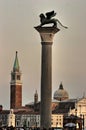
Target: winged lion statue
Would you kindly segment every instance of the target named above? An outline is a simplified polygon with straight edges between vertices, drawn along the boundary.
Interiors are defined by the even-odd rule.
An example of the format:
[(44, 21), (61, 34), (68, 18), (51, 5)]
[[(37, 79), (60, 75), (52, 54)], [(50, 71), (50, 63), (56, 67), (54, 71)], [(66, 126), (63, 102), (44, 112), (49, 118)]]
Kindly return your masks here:
[(42, 12), (40, 15), (39, 14), (41, 24), (39, 25), (42, 26), (48, 24), (53, 23), (53, 27), (57, 27), (57, 21), (62, 27), (67, 28), (69, 27), (67, 27), (62, 25), (62, 23), (57, 19), (51, 17), (54, 17), (56, 14), (57, 13), (53, 11), (55, 10), (48, 12), (44, 15)]

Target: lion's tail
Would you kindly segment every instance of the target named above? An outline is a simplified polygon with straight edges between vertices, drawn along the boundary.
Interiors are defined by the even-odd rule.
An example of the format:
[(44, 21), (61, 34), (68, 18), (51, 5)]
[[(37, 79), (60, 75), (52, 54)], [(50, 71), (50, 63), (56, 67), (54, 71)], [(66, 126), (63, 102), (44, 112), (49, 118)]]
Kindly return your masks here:
[(62, 24), (58, 19), (55, 20), (63, 27), (67, 29), (69, 27), (67, 27), (63, 25)]

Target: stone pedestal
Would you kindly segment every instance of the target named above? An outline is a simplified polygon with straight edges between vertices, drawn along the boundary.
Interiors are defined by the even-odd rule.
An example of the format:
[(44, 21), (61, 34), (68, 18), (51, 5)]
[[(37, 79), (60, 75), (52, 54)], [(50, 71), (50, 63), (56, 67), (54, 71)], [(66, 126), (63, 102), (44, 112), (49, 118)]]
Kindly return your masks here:
[(52, 113), (51, 109), (52, 93), (52, 47), (54, 34), (58, 32), (59, 30), (58, 28), (54, 27), (41, 27), (39, 26), (34, 28), (40, 33), (42, 48), (42, 54), (41, 69), (41, 116), (40, 114), (41, 118), (41, 128), (44, 128), (49, 129), (51, 126), (51, 111)]

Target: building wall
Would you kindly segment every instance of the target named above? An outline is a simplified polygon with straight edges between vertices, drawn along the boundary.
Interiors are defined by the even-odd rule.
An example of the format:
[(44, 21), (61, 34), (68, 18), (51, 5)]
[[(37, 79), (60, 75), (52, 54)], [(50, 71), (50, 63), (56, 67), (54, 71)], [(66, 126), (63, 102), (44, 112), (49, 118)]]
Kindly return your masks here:
[[(17, 114), (16, 117), (16, 127), (20, 127), (26, 125), (24, 126), (31, 127), (40, 127), (40, 115), (38, 114), (25, 114), (21, 115), (21, 116)], [(50, 126), (55, 127), (63, 127), (63, 115), (61, 114), (52, 114), (51, 121), (52, 119), (51, 123), (52, 121), (52, 125)]]
[(0, 114), (0, 126), (3, 126), (7, 125), (8, 115), (9, 114)]
[(22, 126), (31, 127), (40, 127), (40, 115), (34, 115), (36, 114), (32, 115), (34, 114), (28, 114), (18, 115), (17, 113), (16, 118), (16, 127), (24, 127)]
[(11, 85), (11, 97), (10, 98), (11, 100), (10, 105), (11, 103), (11, 108), (20, 108), (22, 105), (22, 85)]
[(52, 114), (52, 127), (61, 127), (62, 129), (63, 125), (63, 115), (61, 114)]
[(78, 116), (84, 118), (84, 126), (86, 129), (86, 98), (84, 97), (79, 100), (77, 100), (75, 107), (76, 108), (72, 110), (71, 109), (69, 114), (73, 114)]

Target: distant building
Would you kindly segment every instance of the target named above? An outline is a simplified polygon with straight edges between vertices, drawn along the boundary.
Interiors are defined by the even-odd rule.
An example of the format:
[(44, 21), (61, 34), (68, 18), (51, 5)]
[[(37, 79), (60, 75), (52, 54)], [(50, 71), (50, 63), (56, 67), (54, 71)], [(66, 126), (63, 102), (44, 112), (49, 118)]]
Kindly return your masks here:
[(86, 129), (86, 97), (81, 97), (83, 98), (74, 99), (70, 99), (63, 101), (59, 102), (59, 103), (58, 107), (57, 105), (53, 112), (54, 115), (54, 113), (57, 114), (59, 113), (64, 115), (64, 117), (72, 115), (77, 116), (83, 120), (83, 125), (82, 123), (83, 127), (85, 127)]
[[(27, 109), (23, 108), (25, 109), (21, 108), (23, 109), (15, 109), (14, 111), (14, 115), (12, 111), (11, 112), (9, 111), (2, 110), (4, 111), (0, 112), (0, 121), (2, 118), (2, 126), (7, 126), (8, 123), (8, 126), (25, 127), (23, 126), (28, 127), (40, 127), (40, 114), (38, 112), (34, 112), (26, 108)], [(52, 114), (51, 121), (52, 122), (51, 126), (54, 127), (63, 127), (63, 114)], [(15, 124), (14, 122), (15, 120)]]
[[(84, 120), (84, 123), (81, 125), (85, 125), (83, 126), (86, 127), (86, 98), (84, 96), (81, 98), (73, 99), (69, 99), (69, 97), (67, 91), (65, 90), (64, 89), (62, 84), (60, 84), (59, 89), (54, 93), (54, 97), (57, 97), (57, 99), (52, 100), (52, 115), (54, 114), (58, 115), (60, 114), (64, 116), (64, 117), (72, 115), (77, 116), (79, 120), (82, 119)], [(29, 108), (32, 108), (34, 111), (39, 112), (40, 112), (40, 101), (36, 102), (38, 103), (31, 102), (33, 103), (31, 103), (25, 105)]]
[[(56, 102), (56, 106), (52, 110), (52, 118), (51, 116), (52, 127), (63, 127), (64, 124), (68, 122), (67, 117), (71, 117), (71, 115), (75, 116), (75, 120), (77, 116), (77, 122), (80, 123), (80, 124), (79, 124), (81, 128), (81, 125), (82, 125), (82, 128), (85, 127), (86, 127), (86, 109), (85, 111), (86, 107), (86, 98), (84, 97), (83, 97), (79, 99), (70, 99), (58, 102)], [(30, 109), (29, 107), (21, 107), (20, 109), (18, 108), (19, 109), (14, 109), (15, 119), (16, 119), (15, 126), (17, 127), (21, 127), (25, 125), (28, 127), (40, 127), (40, 111), (34, 111), (34, 107), (31, 107), (32, 106), (34, 106), (33, 102), (31, 105), (30, 103)], [(0, 111), (0, 120), (2, 120), (2, 124), (5, 125), (7, 124), (8, 114), (9, 116), (10, 111), (5, 110), (1, 110), (3, 111)], [(55, 105), (55, 101), (53, 101), (54, 103)], [(38, 102), (38, 104), (41, 104), (39, 102)], [(82, 124), (81, 121), (83, 121)], [(39, 105), (37, 105), (39, 106), (41, 105)]]

